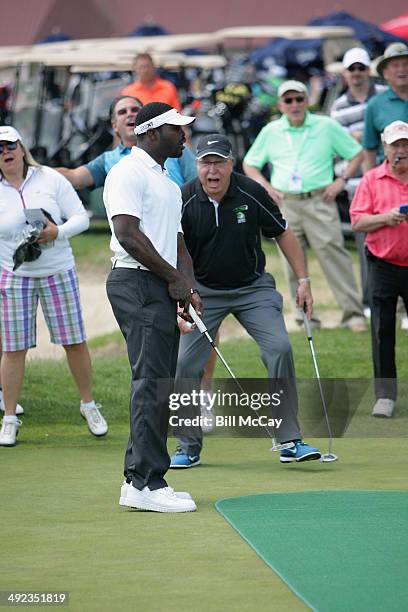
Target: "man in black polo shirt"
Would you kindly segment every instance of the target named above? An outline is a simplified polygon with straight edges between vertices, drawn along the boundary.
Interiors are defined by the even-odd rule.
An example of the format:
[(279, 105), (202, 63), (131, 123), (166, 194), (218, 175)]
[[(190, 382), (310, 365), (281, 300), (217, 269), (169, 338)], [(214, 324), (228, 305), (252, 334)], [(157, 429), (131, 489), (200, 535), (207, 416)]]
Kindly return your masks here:
[[(296, 237), (283, 218), (279, 209), (262, 186), (250, 178), (233, 172), (232, 148), (228, 139), (219, 133), (200, 138), (197, 147), (198, 178), (182, 187), (183, 205), (182, 224), (186, 245), (192, 257), (198, 290), (205, 306), (204, 322), (213, 338), (221, 323), (231, 312), (259, 345), (269, 378), (292, 379), (284, 405), (285, 412), (278, 436), (280, 442), (294, 441), (293, 449), (281, 450), (280, 462), (302, 461), (320, 458), (320, 452), (302, 441), (297, 415), (298, 407), (292, 351), (282, 314), (282, 296), (276, 291), (274, 278), (265, 272), (265, 257), (261, 245), (261, 231), (266, 237), (275, 238), (298, 279), (297, 303), (311, 318), (313, 301), (310, 288), (310, 279), (306, 278), (304, 257)], [(180, 320), (180, 328), (185, 332), (181, 339), (175, 384), (183, 385), (183, 380), (201, 378), (211, 347), (197, 329), (191, 330)], [(179, 445), (171, 460), (171, 468), (188, 468), (199, 464), (202, 445), (202, 433), (200, 428), (178, 426), (175, 433)]]

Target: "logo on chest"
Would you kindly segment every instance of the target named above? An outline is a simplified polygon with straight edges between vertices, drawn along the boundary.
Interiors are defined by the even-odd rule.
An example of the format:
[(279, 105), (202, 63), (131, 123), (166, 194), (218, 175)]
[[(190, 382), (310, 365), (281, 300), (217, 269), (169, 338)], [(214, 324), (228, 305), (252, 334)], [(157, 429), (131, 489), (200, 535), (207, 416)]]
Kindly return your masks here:
[(246, 212), (248, 209), (248, 205), (241, 205), (233, 209), (233, 211), (236, 215), (237, 224), (246, 223)]

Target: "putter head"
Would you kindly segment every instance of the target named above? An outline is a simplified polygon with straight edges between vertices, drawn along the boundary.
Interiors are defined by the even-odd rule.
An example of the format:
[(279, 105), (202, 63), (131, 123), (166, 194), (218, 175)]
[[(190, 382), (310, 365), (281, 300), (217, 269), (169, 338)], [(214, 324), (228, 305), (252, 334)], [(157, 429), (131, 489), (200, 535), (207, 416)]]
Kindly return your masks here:
[(287, 449), (294, 448), (295, 446), (296, 445), (292, 442), (283, 443), (281, 444), (273, 442), (273, 446), (269, 449), (271, 452), (275, 452)]
[(332, 453), (327, 453), (321, 455), (320, 461), (325, 462), (333, 462), (338, 460), (338, 456)]

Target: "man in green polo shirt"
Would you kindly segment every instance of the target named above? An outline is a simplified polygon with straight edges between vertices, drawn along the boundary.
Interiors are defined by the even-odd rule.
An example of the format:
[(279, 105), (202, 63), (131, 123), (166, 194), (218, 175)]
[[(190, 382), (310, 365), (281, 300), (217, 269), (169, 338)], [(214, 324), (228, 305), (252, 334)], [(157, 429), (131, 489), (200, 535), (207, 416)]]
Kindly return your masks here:
[[(345, 248), (338, 211), (335, 202), (336, 195), (344, 189), (345, 181), (355, 174), (362, 160), (362, 148), (336, 121), (328, 117), (310, 114), (307, 110), (308, 103), (307, 90), (303, 83), (296, 81), (286, 81), (278, 89), (278, 106), (283, 115), (279, 120), (271, 122), (262, 129), (244, 159), (244, 170), (247, 175), (261, 184), (281, 207), (284, 215), (305, 250), (307, 243), (313, 249), (339, 305), (343, 312), (341, 324), (355, 331), (362, 331), (366, 329), (362, 306), (352, 268), (352, 261)], [(334, 180), (333, 163), (335, 156), (349, 161), (342, 176)], [(295, 303), (296, 279), (286, 265), (292, 300), (292, 308), (297, 319)], [(260, 172), (267, 163), (272, 163), (270, 184)]]
[(381, 162), (384, 158), (381, 136), (386, 126), (397, 120), (408, 122), (408, 46), (403, 43), (393, 43), (387, 47), (377, 66), (377, 72), (386, 81), (389, 86), (387, 90), (371, 98), (366, 108), (363, 140), (364, 154), (364, 167), (365, 171), (375, 167), (378, 153)]

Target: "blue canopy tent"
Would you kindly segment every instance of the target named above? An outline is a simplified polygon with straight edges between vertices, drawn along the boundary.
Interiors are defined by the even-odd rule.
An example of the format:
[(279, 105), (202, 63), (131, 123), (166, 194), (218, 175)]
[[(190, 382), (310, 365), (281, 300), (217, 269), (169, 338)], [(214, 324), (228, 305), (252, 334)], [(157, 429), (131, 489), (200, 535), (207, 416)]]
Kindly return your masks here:
[(274, 39), (265, 46), (258, 49), (251, 53), (248, 59), (250, 63), (255, 64), (256, 68), (263, 70), (268, 68), (271, 63), (271, 58), (273, 58), (273, 63), (286, 68), (288, 77), (293, 78), (302, 78), (302, 72), (306, 72), (306, 76), (323, 70), (323, 51), (322, 46), (324, 42), (320, 39), (296, 40), (278, 37)]
[[(133, 31), (129, 33), (129, 36), (141, 37), (150, 36), (159, 36), (170, 35), (170, 32), (164, 28), (160, 25), (152, 21), (153, 22), (147, 22), (133, 30)], [(187, 55), (202, 55), (204, 52), (198, 49), (192, 48), (190, 49), (183, 49), (183, 53)]]
[(154, 23), (146, 23), (134, 29), (130, 34), (129, 32), (129, 36), (133, 36), (137, 37), (142, 36), (158, 36), (171, 34), (167, 30), (158, 24)]
[(385, 47), (394, 42), (404, 42), (404, 39), (400, 38), (382, 30), (381, 28), (367, 21), (356, 18), (345, 11), (338, 11), (325, 16), (310, 20), (306, 25), (321, 26), (346, 26), (353, 29), (355, 36), (364, 46), (368, 51), (371, 57), (374, 58), (383, 54)]
[[(258, 49), (249, 56), (249, 61), (255, 64), (258, 69), (267, 69), (271, 56), (278, 65), (286, 66), (289, 76), (294, 77), (303, 71), (309, 76), (323, 69), (323, 46), (324, 42), (322, 39), (294, 40), (283, 38), (276, 38), (265, 46)], [(353, 29), (355, 38), (359, 40), (368, 50), (372, 58), (381, 55), (388, 44), (401, 41), (402, 39), (383, 31), (373, 24), (356, 18), (344, 11), (340, 11), (308, 21), (307, 25), (320, 26), (346, 26)]]

